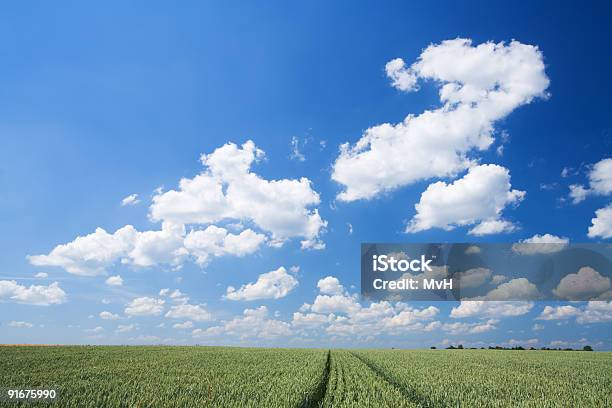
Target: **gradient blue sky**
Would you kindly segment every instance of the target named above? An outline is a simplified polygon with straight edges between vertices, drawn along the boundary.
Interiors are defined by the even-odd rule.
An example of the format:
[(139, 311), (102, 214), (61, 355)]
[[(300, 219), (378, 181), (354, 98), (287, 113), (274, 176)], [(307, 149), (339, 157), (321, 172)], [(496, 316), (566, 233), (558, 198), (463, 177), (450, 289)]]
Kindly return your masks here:
[[(359, 292), (359, 243), (364, 242), (512, 242), (546, 233), (578, 242), (607, 242), (611, 239), (586, 235), (596, 211), (610, 205), (610, 194), (592, 194), (576, 205), (568, 197), (570, 184), (587, 185), (592, 166), (612, 154), (610, 113), (612, 60), (609, 4), (587, 5), (553, 2), (512, 6), (494, 2), (387, 3), (383, 9), (366, 2), (316, 2), (302, 4), (277, 2), (185, 2), (171, 6), (158, 2), (85, 4), (80, 2), (22, 2), (0, 6), (0, 226), (0, 278), (23, 286), (59, 284), (66, 295), (65, 302), (42, 307), (5, 298), (0, 302), (0, 343), (176, 343), (309, 346), (379, 346), (420, 347), (450, 342), (476, 345), (505, 343), (513, 339), (525, 345), (577, 346), (587, 342), (599, 349), (612, 349), (612, 311), (608, 308), (596, 323), (577, 322), (589, 306), (575, 303), (576, 311), (561, 319), (538, 320), (547, 304), (537, 303), (519, 316), (474, 315), (460, 320), (449, 315), (458, 303), (437, 303), (434, 319), (447, 328), (341, 336), (327, 332), (324, 326), (306, 333), (292, 326), (293, 313), (318, 296), (317, 282), (325, 276), (336, 276), (349, 293)], [(422, 192), (434, 181), (455, 179), (430, 177), (369, 200), (339, 202), (336, 197), (343, 187), (330, 178), (342, 142), (355, 143), (369, 127), (439, 107), (438, 87), (432, 82), (422, 82), (419, 92), (405, 93), (393, 88), (385, 73), (385, 63), (400, 56), (409, 66), (428, 45), (455, 38), (471, 38), (474, 44), (515, 40), (538, 47), (543, 54), (550, 98), (537, 99), (495, 122), (495, 144), (477, 156), (480, 162), (497, 164), (510, 170), (512, 187), (526, 192), (526, 198), (515, 208), (507, 207), (503, 216), (518, 227), (513, 232), (480, 236), (469, 236), (467, 226), (448, 231), (438, 228), (408, 234), (404, 232)], [(239, 145), (251, 139), (267, 156), (251, 169), (265, 179), (309, 179), (322, 202), (315, 206), (328, 225), (320, 237), (327, 247), (322, 250), (301, 250), (299, 237), (288, 240), (281, 249), (264, 245), (252, 255), (215, 257), (205, 268), (187, 260), (179, 272), (165, 266), (135, 267), (117, 263), (108, 268), (107, 275), (122, 275), (123, 286), (106, 286), (106, 276), (79, 277), (58, 267), (33, 266), (25, 256), (49, 253), (56, 246), (91, 233), (99, 226), (110, 233), (129, 223), (140, 231), (160, 229), (160, 224), (147, 218), (155, 188), (176, 189), (181, 177), (193, 178), (204, 169), (198, 158), (232, 141)], [(128, 317), (124, 308), (137, 297), (158, 297), (162, 288), (178, 289), (213, 315), (210, 321), (194, 322), (189, 330), (171, 327), (189, 320), (164, 318), (173, 301), (165, 297), (162, 315)], [(246, 301), (223, 300), (227, 286), (239, 287), (278, 267), (299, 266), (298, 286), (283, 298)], [(281, 335), (269, 339), (257, 329), (227, 333), (219, 338), (193, 336), (193, 330), (219, 327), (265, 305), (268, 316), (252, 324), (280, 328)], [(122, 198), (138, 193), (140, 204), (121, 207)], [(292, 159), (292, 138), (297, 138), (303, 161)], [(475, 334), (468, 330), (492, 319), (494, 327)], [(496, 153), (504, 134), (510, 135), (501, 156)], [(119, 316), (115, 321), (99, 318), (103, 310)], [(414, 310), (425, 310), (430, 304), (413, 304)], [(117, 332), (118, 325), (131, 326), (131, 331)], [(468, 325), (453, 330), (450, 325), (459, 322)], [(49, 274), (47, 278), (34, 278), (39, 271)]]

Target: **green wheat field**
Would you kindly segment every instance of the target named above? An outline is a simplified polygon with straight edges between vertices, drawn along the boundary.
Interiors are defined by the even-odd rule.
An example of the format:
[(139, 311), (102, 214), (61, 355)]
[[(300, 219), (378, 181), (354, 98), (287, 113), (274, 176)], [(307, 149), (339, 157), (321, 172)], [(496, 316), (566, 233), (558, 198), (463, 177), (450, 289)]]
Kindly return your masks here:
[[(0, 346), (0, 388), (4, 394), (0, 399), (0, 406), (125, 407), (612, 407), (612, 353), (592, 352), (481, 350), (348, 350), (149, 346)], [(58, 395), (53, 402), (9, 401), (6, 396), (8, 389), (55, 389)]]

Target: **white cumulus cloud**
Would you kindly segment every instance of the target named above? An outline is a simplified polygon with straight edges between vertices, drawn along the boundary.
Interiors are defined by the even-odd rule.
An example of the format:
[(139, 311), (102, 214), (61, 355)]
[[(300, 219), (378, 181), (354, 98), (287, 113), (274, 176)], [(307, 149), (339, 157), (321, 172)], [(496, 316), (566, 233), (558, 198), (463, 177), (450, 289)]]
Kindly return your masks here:
[(114, 276), (110, 276), (110, 277), (106, 279), (105, 283), (110, 286), (122, 286), (123, 284), (123, 280), (121, 276), (120, 275), (116, 275)]
[(556, 306), (545, 306), (542, 313), (536, 318), (540, 320), (566, 320), (575, 317), (578, 324), (600, 323), (612, 321), (612, 301), (589, 301), (585, 307), (578, 307), (570, 305)]
[(203, 306), (199, 305), (188, 304), (179, 304), (172, 306), (168, 312), (165, 315), (166, 318), (177, 319), (184, 319), (191, 320), (199, 322), (208, 321), (212, 320), (212, 316)]
[(587, 196), (592, 194), (597, 195), (608, 195), (612, 193), (612, 158), (606, 158), (594, 164), (590, 170), (588, 175), (589, 183), (589, 187), (587, 188), (579, 184), (573, 184), (569, 186), (570, 191), (569, 195), (575, 205), (586, 199)]
[[(266, 241), (273, 247), (281, 246), (286, 240), (296, 237), (302, 238), (301, 245), (303, 249), (321, 249), (325, 246), (320, 237), (328, 224), (320, 216), (316, 207), (321, 202), (318, 193), (312, 189), (310, 180), (306, 178), (294, 179), (266, 180), (251, 171), (251, 165), (263, 157), (263, 152), (255, 147), (251, 140), (239, 147), (231, 142), (200, 158), (206, 169), (192, 179), (181, 179), (178, 190), (163, 191), (157, 189), (149, 214), (152, 221), (161, 221), (161, 230), (138, 231), (130, 224), (110, 233), (100, 227), (90, 234), (78, 237), (70, 242), (58, 245), (47, 254), (31, 255), (27, 257), (31, 264), (39, 266), (58, 266), (75, 275), (88, 276), (105, 275), (108, 269), (119, 263), (143, 267), (166, 265), (174, 269), (181, 268), (185, 260), (192, 256), (202, 266), (213, 256), (231, 255), (242, 256), (255, 252)], [(264, 232), (260, 233), (247, 228), (235, 235), (211, 223), (236, 221), (251, 223)], [(191, 229), (188, 234), (186, 225), (194, 226), (205, 223), (206, 229)]]
[(479, 224), (469, 232), (478, 235), (507, 231), (512, 224), (499, 219), (505, 206), (519, 203), (525, 197), (525, 192), (511, 189), (509, 171), (503, 167), (495, 165), (480, 165), (470, 169), (464, 177), (449, 184), (441, 181), (429, 185), (415, 206), (417, 213), (407, 227), (406, 232), (416, 232), (433, 228), (442, 228), (446, 230), (451, 230), (458, 226)]
[(513, 252), (523, 255), (548, 254), (558, 252), (566, 248), (569, 243), (569, 238), (561, 237), (549, 234), (538, 235), (537, 234), (529, 238), (522, 240), (517, 243), (512, 245)]
[(207, 329), (195, 329), (192, 333), (195, 338), (217, 337), (236, 336), (241, 339), (254, 338), (260, 338), (269, 339), (287, 336), (290, 336), (292, 332), (289, 324), (279, 320), (269, 318), (268, 310), (264, 305), (256, 309), (245, 309), (242, 316), (236, 317), (228, 321), (224, 321), (221, 325), (211, 327)]
[(264, 154), (251, 140), (239, 147), (230, 142), (207, 155), (202, 155), (201, 160), (206, 169), (192, 179), (185, 178), (180, 181), (178, 190), (163, 191), (154, 196), (150, 211), (150, 215), (153, 220), (164, 220), (184, 224), (208, 224), (224, 220), (250, 220), (261, 229), (270, 233), (273, 240), (281, 242), (289, 238), (301, 237), (307, 240), (315, 240), (326, 226), (326, 222), (321, 218), (316, 208), (312, 208), (320, 203), (319, 194), (312, 189), (310, 180), (306, 178), (294, 179), (267, 180), (252, 172), (251, 167), (255, 162), (263, 158)]
[(611, 285), (610, 278), (602, 276), (598, 271), (590, 267), (582, 267), (575, 273), (564, 276), (560, 281), (558, 285), (552, 292), (561, 299), (572, 300), (584, 300), (596, 297), (611, 289)]
[(59, 287), (59, 282), (54, 282), (47, 286), (43, 285), (35, 285), (27, 286), (21, 285), (13, 280), (0, 280), (0, 301), (12, 301), (18, 303), (45, 306), (64, 303), (67, 299), (66, 293)]
[(187, 250), (191, 255), (195, 257), (197, 263), (201, 265), (206, 265), (212, 256), (234, 255), (241, 256), (256, 252), (259, 248), (266, 240), (265, 235), (257, 233), (250, 229), (246, 229), (238, 234), (231, 234), (224, 228), (211, 225), (203, 230), (195, 230), (190, 232), (186, 237), (184, 243)]
[(230, 300), (244, 300), (248, 301), (262, 299), (279, 299), (288, 295), (292, 290), (298, 286), (298, 281), (293, 275), (289, 274), (285, 268), (281, 266), (276, 270), (266, 273), (260, 274), (256, 282), (242, 285), (238, 290), (231, 286), (227, 288), (226, 298)]
[(121, 317), (117, 314), (114, 314), (110, 312), (106, 311), (102, 311), (104, 312), (100, 312), (99, 317), (104, 320), (116, 320), (120, 318)]
[(460, 305), (451, 309), (450, 317), (456, 318), (479, 317), (491, 317), (495, 318), (513, 316), (519, 316), (528, 313), (533, 307), (533, 302), (515, 301), (461, 301)]
[(159, 299), (150, 297), (141, 297), (133, 299), (126, 307), (125, 310), (125, 314), (129, 316), (153, 316), (160, 315), (163, 311), (165, 302), (163, 299)]
[(592, 238), (600, 237), (605, 239), (612, 238), (612, 204), (607, 205), (609, 206), (596, 210), (595, 214), (595, 218), (591, 219), (592, 225), (588, 229), (588, 236)]
[(333, 166), (332, 179), (345, 187), (337, 199), (348, 201), (373, 198), (382, 193), (420, 180), (453, 176), (475, 164), (470, 153), (486, 150), (494, 141), (495, 123), (505, 117), (518, 107), (530, 103), (535, 97), (545, 97), (549, 81), (546, 75), (542, 54), (537, 47), (513, 41), (508, 44), (488, 42), (474, 46), (470, 39), (454, 39), (431, 45), (423, 51), (416, 62), (408, 68), (402, 59), (391, 60), (385, 67), (394, 87), (407, 91), (416, 90), (416, 79), (431, 80), (440, 85), (439, 95), (441, 107), (418, 114), (411, 114), (398, 124), (385, 123), (367, 129), (359, 141), (352, 145), (348, 143), (342, 145), (339, 156)]
[(187, 329), (192, 329), (194, 326), (192, 321), (186, 321), (182, 323), (177, 323), (172, 326), (173, 328), (178, 329), (182, 329), (180, 330)]
[(337, 278), (332, 276), (328, 276), (323, 278), (318, 281), (317, 286), (321, 294), (328, 295), (340, 295), (344, 293), (344, 289)]

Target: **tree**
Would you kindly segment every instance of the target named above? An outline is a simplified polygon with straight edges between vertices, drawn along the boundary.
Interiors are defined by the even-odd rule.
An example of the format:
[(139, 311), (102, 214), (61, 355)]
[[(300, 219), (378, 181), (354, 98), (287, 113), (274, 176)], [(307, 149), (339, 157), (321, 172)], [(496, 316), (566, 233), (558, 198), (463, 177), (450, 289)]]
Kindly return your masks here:
[(435, 350), (436, 348), (436, 346), (431, 346), (430, 349)]
[(459, 344), (457, 348), (459, 349), (463, 349), (463, 345), (460, 344), (460, 346)]
[(583, 351), (593, 351), (593, 348), (589, 345), (587, 345), (583, 347)]

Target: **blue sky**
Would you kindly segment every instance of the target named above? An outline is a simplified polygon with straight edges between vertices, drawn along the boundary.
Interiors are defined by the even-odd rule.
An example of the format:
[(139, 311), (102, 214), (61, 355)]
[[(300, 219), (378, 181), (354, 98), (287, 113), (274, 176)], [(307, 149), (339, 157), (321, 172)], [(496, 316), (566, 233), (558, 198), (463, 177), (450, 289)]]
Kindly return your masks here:
[[(228, 2), (222, 5), (187, 3), (172, 7), (158, 3), (53, 4), (32, 2), (1, 6), (0, 43), (4, 63), (0, 66), (0, 195), (1, 233), (0, 281), (8, 282), (0, 293), (0, 343), (177, 343), (267, 345), (403, 346), (418, 347), (459, 342), (476, 345), (514, 341), (536, 346), (595, 344), (598, 349), (612, 349), (612, 312), (610, 304), (508, 304), (506, 309), (475, 309), (458, 318), (459, 303), (370, 305), (353, 297), (359, 290), (359, 243), (364, 242), (514, 242), (547, 233), (574, 242), (609, 242), (612, 228), (606, 208), (611, 203), (608, 160), (612, 147), (609, 111), (611, 100), (608, 6), (588, 7), (553, 3), (512, 7), (476, 2), (466, 6), (390, 3), (382, 10), (364, 2), (310, 2), (303, 4)], [(496, 72), (497, 57), (515, 40), (522, 45), (504, 63), (526, 56), (533, 65), (533, 90), (518, 95), (519, 102), (483, 121), (493, 127), (465, 152), (472, 164), (461, 163), (435, 172), (422, 155), (398, 150), (399, 163), (425, 161), (424, 169), (393, 167), (391, 157), (378, 157), (387, 167), (371, 172), (353, 166), (357, 152), (346, 160), (348, 171), (339, 171), (340, 144), (354, 145), (368, 128), (443, 107), (439, 93), (446, 68), (461, 67), (462, 59), (443, 60), (432, 75), (411, 66), (430, 44), (446, 52), (443, 40), (472, 39), (459, 47), (470, 52), (483, 43), (504, 43), (495, 51), (482, 50), (482, 74), (492, 71), (496, 81), (512, 83), (512, 70)], [(138, 231), (160, 231), (163, 220), (186, 221), (175, 212), (182, 199), (160, 209), (161, 218), (151, 217), (153, 197), (177, 189), (180, 178), (192, 179), (207, 169), (199, 157), (234, 142), (233, 157), (252, 148), (241, 146), (250, 139), (266, 155), (250, 162), (250, 175), (268, 186), (268, 180), (307, 180), (290, 192), (279, 187), (279, 196), (254, 199), (243, 191), (253, 183), (235, 182), (245, 198), (225, 217), (215, 208), (212, 222), (185, 222), (185, 234), (214, 225), (235, 236), (248, 229), (256, 235), (249, 250), (223, 247), (198, 266), (193, 251), (169, 262), (165, 244), (144, 262), (142, 253), (109, 255), (109, 246), (97, 242), (79, 253), (81, 262), (91, 251), (113, 258), (94, 272), (72, 273), (54, 257), (33, 265), (31, 255), (48, 255), (56, 247), (103, 228), (109, 235), (128, 224)], [(492, 187), (510, 183), (492, 216), (490, 207), (463, 226), (421, 195), (436, 181), (449, 185), (465, 178), (469, 168), (489, 163), (508, 172), (486, 173)], [(241, 287), (278, 268), (288, 291), (255, 300), (224, 299), (228, 286)], [(343, 200), (337, 197), (375, 172), (382, 190), (367, 198)], [(439, 213), (407, 233), (419, 202)], [(505, 222), (501, 232), (473, 236), (469, 231), (486, 221)], [(400, 316), (399, 328), (357, 323), (369, 311), (380, 321)], [(318, 295), (345, 303), (345, 313), (330, 306), (311, 309)], [(463, 71), (460, 83), (481, 84), (481, 69)], [(286, 196), (295, 197), (286, 221), (276, 206)], [(405, 80), (418, 79), (416, 86), (392, 86), (394, 75)], [(423, 148), (444, 151), (446, 134), (435, 134), (442, 142)], [(313, 319), (310, 326), (299, 325), (294, 312)], [(136, 193), (140, 202), (121, 206), (122, 199)], [(120, 275), (122, 286), (107, 285), (107, 277)], [(386, 63), (400, 57), (406, 64), (394, 70)], [(511, 190), (525, 192), (521, 199), (504, 196)], [(317, 284), (328, 275), (338, 279), (329, 285)], [(225, 188), (234, 182), (231, 174), (222, 176)], [(301, 248), (304, 240), (325, 249)], [(599, 226), (588, 234), (599, 209)], [(64, 295), (48, 290), (56, 281)], [(401, 177), (423, 170), (426, 176)], [(177, 289), (186, 296), (167, 296)]]

